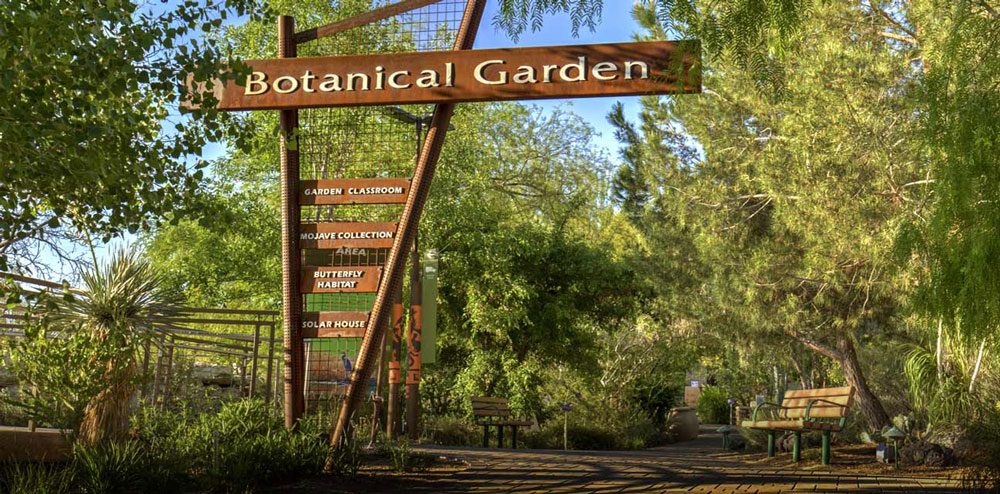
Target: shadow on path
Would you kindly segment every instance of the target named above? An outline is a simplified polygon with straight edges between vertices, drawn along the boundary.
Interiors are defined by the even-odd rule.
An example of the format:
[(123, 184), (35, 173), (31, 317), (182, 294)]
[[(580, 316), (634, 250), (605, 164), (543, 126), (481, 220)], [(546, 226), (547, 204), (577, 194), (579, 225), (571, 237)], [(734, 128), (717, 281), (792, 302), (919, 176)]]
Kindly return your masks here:
[[(956, 482), (941, 478), (914, 478), (899, 476), (868, 476), (827, 470), (793, 469), (753, 465), (740, 461), (739, 455), (723, 452), (720, 437), (711, 426), (703, 426), (701, 436), (696, 440), (642, 451), (620, 452), (530, 450), (508, 450), (427, 446), (414, 448), (421, 452), (463, 460), (469, 463), (468, 469), (443, 475), (419, 475), (408, 478), (404, 484), (406, 492), (449, 493), (617, 493), (640, 492), (759, 493), (809, 492), (904, 493), (912, 492), (942, 494), (963, 492)], [(393, 490), (366, 492), (401, 492)]]

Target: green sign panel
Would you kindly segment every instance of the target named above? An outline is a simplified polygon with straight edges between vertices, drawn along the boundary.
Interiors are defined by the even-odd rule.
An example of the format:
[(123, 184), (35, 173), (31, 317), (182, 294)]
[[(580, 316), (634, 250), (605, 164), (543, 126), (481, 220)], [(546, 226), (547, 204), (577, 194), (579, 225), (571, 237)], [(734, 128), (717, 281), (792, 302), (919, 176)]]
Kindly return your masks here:
[(426, 251), (422, 259), (422, 329), (421, 358), (422, 364), (432, 364), (436, 362), (437, 318), (438, 270), (439, 252), (434, 249)]

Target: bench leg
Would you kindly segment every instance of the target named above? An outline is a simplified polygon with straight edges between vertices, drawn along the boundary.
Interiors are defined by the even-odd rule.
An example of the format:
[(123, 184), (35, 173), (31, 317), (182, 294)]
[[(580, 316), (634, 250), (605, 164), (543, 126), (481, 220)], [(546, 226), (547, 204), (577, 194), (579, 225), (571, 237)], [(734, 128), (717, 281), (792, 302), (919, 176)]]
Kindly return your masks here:
[(484, 432), (483, 439), (483, 447), (488, 449), (489, 445), (489, 425), (484, 424), (483, 427)]
[(518, 427), (513, 425), (512, 430), (512, 449), (517, 449), (517, 439)]
[(831, 438), (831, 431), (823, 431), (822, 438), (822, 465), (831, 465), (831, 452), (830, 448)]
[(798, 463), (801, 459), (801, 453), (802, 431), (794, 431), (793, 456), (793, 461)]
[(498, 436), (497, 447), (501, 449), (504, 447), (504, 426), (502, 425), (497, 426), (498, 432)]
[(775, 437), (776, 431), (772, 430), (768, 430), (768, 434), (767, 453), (768, 457), (775, 457)]

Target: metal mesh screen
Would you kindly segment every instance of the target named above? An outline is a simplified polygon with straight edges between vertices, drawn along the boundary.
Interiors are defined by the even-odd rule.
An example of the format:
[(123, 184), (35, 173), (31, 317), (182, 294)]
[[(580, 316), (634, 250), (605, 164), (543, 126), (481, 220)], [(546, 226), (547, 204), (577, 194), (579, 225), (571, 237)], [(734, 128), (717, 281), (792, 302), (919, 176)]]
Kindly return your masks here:
[[(372, 107), (304, 109), (299, 112), (300, 176), (301, 180), (411, 177), (424, 126), (432, 109), (431, 105), (410, 105), (403, 107)], [(384, 20), (313, 41), (297, 47), (299, 57), (451, 50), (464, 13), (467, 0), (443, 0), (434, 4)], [(352, 366), (361, 344), (361, 338), (329, 338), (306, 341), (306, 413), (325, 413), (336, 408), (346, 389)], [(402, 205), (302, 206), (302, 222), (396, 222), (402, 214)], [(389, 249), (308, 250), (304, 252), (304, 265), (345, 267), (384, 266)], [(342, 294), (303, 294), (303, 309), (308, 312), (335, 311), (368, 312), (374, 306), (375, 293), (346, 293)], [(379, 8), (398, 0), (375, 0), (370, 8)]]

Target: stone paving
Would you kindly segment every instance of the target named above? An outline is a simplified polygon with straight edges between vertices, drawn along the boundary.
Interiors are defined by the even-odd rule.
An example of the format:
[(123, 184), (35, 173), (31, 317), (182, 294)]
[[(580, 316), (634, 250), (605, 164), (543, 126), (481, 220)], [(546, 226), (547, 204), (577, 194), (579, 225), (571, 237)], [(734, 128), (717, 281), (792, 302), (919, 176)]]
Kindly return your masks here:
[(736, 455), (721, 452), (721, 439), (709, 432), (695, 441), (637, 452), (577, 452), (522, 450), (497, 450), (432, 447), (417, 448), (423, 452), (466, 460), (470, 468), (444, 474), (411, 477), (406, 483), (406, 492), (461, 493), (547, 493), (556, 494), (581, 493), (636, 493), (640, 492), (741, 493), (853, 492), (862, 493), (962, 493), (958, 482), (940, 478), (878, 476), (838, 473), (836, 469), (778, 468), (742, 463)]

